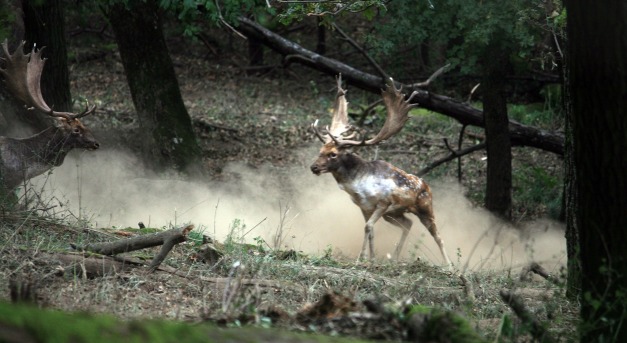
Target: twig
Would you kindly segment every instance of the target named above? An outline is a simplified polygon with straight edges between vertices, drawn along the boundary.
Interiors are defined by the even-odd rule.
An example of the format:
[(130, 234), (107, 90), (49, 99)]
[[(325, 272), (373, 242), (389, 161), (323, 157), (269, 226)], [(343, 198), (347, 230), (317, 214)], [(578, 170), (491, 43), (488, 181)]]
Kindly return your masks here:
[(466, 102), (469, 104), (470, 104), (472, 97), (473, 96), (475, 92), (481, 84), (482, 83), (477, 83), (471, 90), (469, 94)]
[[(462, 149), (463, 139), (465, 130), (467, 126), (467, 124), (463, 124), (459, 134), (458, 141), (458, 151)], [(462, 179), (462, 163), (461, 156), (458, 156), (457, 160), (458, 162), (458, 181), (461, 185)]]
[(472, 283), (463, 273), (460, 273), (459, 276), (460, 279), (464, 288), (464, 293), (466, 297), (470, 303), (474, 303), (476, 299), (475, 297), (473, 284)]
[(447, 156), (439, 160), (434, 161), (426, 167), (417, 172), (418, 175), (423, 175), (429, 172), (437, 167), (442, 164), (452, 160), (459, 157), (466, 155), (479, 150), (485, 149), (486, 145), (485, 142), (466, 148), (462, 150), (455, 151), (451, 149), (447, 142), (446, 142), (448, 150), (452, 152)]
[(390, 77), (380, 66), (366, 51), (351, 38), (335, 23), (331, 24), (343, 38), (347, 41), (365, 57), (378, 72), (384, 80), (389, 80)]
[(502, 299), (512, 310), (516, 315), (524, 324), (529, 326), (531, 335), (540, 342), (549, 343), (555, 341), (540, 321), (531, 314), (519, 297), (506, 290), (501, 290), (500, 295)]
[(245, 40), (249, 39), (243, 34), (238, 31), (227, 22), (226, 21), (223, 16), (221, 12), (221, 8), (220, 8), (218, 0), (214, 0), (219, 17), (219, 21), (232, 31), (241, 38)]
[(438, 77), (445, 72), (448, 67), (450, 67), (451, 63), (445, 65), (437, 70), (425, 81), (408, 85), (409, 88), (422, 88), (427, 87)]

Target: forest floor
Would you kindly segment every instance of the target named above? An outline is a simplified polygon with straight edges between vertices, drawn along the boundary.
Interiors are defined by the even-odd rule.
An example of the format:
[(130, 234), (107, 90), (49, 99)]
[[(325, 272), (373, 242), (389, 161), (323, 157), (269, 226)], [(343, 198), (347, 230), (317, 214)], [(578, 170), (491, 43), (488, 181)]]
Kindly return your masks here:
[[(394, 227), (378, 226), (375, 236), (378, 258), (371, 262), (355, 262), (362, 239), (363, 219), (345, 194), (335, 186), (330, 175), (315, 177), (308, 171), (320, 145), (308, 129), (314, 119), (329, 117), (335, 90), (335, 79), (299, 66), (247, 74), (244, 54), (214, 55), (191, 43), (175, 42), (170, 46), (183, 96), (203, 150), (205, 175), (194, 180), (148, 171), (133, 155), (133, 132), (139, 130), (119, 56), (111, 51), (96, 59), (72, 64), (72, 85), (75, 95), (98, 102), (98, 113), (85, 121), (101, 140), (101, 151), (75, 154), (61, 168), (33, 182), (29, 210), (5, 217), (0, 232), (0, 299), (9, 299), (9, 279), (35, 284), (38, 304), (64, 310), (109, 313), (122, 318), (162, 318), (192, 322), (211, 321), (230, 326), (251, 325), (284, 327), (295, 330), (382, 340), (407, 340), (407, 334), (398, 324), (408, 303), (433, 306), (461, 313), (486, 339), (504, 341), (531, 341), (531, 330), (520, 322), (498, 293), (504, 289), (518, 295), (534, 317), (545, 324), (554, 338), (568, 342), (575, 334), (578, 307), (564, 295), (562, 272), (566, 260), (562, 226), (550, 219), (559, 190), (561, 160), (550, 154), (527, 148), (514, 149), (514, 224), (504, 223), (479, 209), (485, 184), (485, 152), (464, 156), (462, 184), (457, 183), (457, 162), (450, 162), (423, 176), (432, 186), (436, 204), (436, 219), (455, 265), (452, 272), (443, 267), (433, 241), (417, 220), (401, 261), (386, 259), (400, 235)], [(73, 253), (70, 245), (117, 240), (122, 232), (131, 236), (142, 232), (133, 229), (140, 220), (150, 227), (165, 229), (191, 223), (196, 226), (186, 243), (178, 244), (164, 262), (164, 269), (149, 274), (146, 267), (137, 267), (93, 276), (80, 263), (66, 264), (54, 256)], [(460, 124), (441, 115), (417, 109), (401, 134), (379, 147), (359, 150), (367, 158), (382, 158), (411, 173), (448, 154), (444, 141), (456, 142)], [(348, 98), (355, 114), (378, 97), (349, 86)], [(542, 264), (558, 282), (554, 283), (523, 271), (532, 261)], [(158, 251), (159, 247), (128, 253), (128, 257), (149, 261)], [(373, 129), (381, 125), (381, 118), (375, 115), (365, 119)], [(476, 137), (467, 139), (467, 146), (479, 142), (482, 131), (475, 129)], [(331, 300), (330, 308), (320, 310), (324, 297)], [(83, 50), (73, 48), (79, 62)]]

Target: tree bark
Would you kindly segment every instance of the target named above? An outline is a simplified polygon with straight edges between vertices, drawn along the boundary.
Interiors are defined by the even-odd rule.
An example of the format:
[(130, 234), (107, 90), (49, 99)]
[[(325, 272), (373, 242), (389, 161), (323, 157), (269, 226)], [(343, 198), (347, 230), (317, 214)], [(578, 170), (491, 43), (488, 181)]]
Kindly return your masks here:
[[(26, 40), (25, 48), (30, 51), (34, 45), (39, 49), (45, 47), (42, 56), (47, 59), (46, 65), (43, 71), (41, 81), (42, 94), (46, 102), (52, 106), (58, 111), (72, 111), (72, 102), (70, 90), (69, 73), (67, 62), (67, 52), (65, 36), (65, 27), (63, 11), (63, 2), (59, 0), (36, 1), (32, 0), (23, 0), (21, 10), (25, 37), (14, 37), (16, 45), (22, 39)], [(42, 131), (52, 125), (50, 117), (43, 115), (37, 115), (32, 111), (27, 111), (21, 103), (11, 100), (9, 110), (3, 111), (9, 126), (24, 124), (29, 128), (28, 133), (30, 134)], [(12, 130), (18, 132), (23, 130)]]
[(581, 317), (581, 342), (627, 342), (627, 251), (624, 246), (627, 241), (627, 191), (627, 135), (627, 117), (624, 112), (627, 107), (627, 27), (624, 22), (627, 17), (627, 3), (620, 1), (592, 2), (580, 0), (567, 0), (566, 5), (568, 13), (568, 40), (570, 91), (572, 103), (575, 177), (576, 185), (576, 226), (578, 230), (582, 278)]
[(196, 171), (201, 156), (189, 115), (183, 103), (179, 86), (163, 33), (162, 19), (163, 14), (155, 0), (133, 1), (126, 5), (118, 2), (107, 9), (106, 14), (113, 28), (133, 100), (139, 119), (140, 130), (138, 140), (144, 144), (144, 157), (157, 168), (173, 168), (182, 172)]
[[(322, 56), (278, 35), (247, 18), (240, 17), (238, 31), (250, 37), (254, 37), (278, 53), (284, 55), (284, 63), (287, 65), (294, 62), (303, 64), (320, 71), (334, 76), (341, 73), (344, 80), (359, 88), (378, 94), (385, 85), (384, 80), (379, 76), (366, 73), (334, 59)], [(427, 109), (437, 112), (455, 119), (462, 124), (484, 127), (483, 112), (464, 102), (445, 96), (432, 93), (422, 89), (413, 89), (417, 92), (412, 101)], [(564, 138), (562, 134), (539, 129), (510, 120), (509, 127), (511, 142), (512, 146), (526, 146), (540, 149), (561, 155), (564, 153)]]
[(570, 84), (569, 69), (564, 65), (564, 82), (566, 86), (564, 90), (565, 133), (564, 174), (563, 197), (563, 208), (566, 227), (565, 235), (567, 247), (567, 269), (566, 296), (570, 299), (574, 300), (580, 295), (581, 289), (581, 266), (579, 256), (579, 239), (577, 227), (577, 205), (576, 170), (574, 158), (573, 125), (572, 99), (568, 85)]
[(507, 220), (511, 219), (512, 196), (511, 141), (508, 127), (509, 123), (505, 90), (506, 86), (506, 77), (509, 70), (509, 51), (503, 45), (506, 41), (498, 35), (491, 38), (491, 42), (487, 45), (484, 56), (484, 67), (482, 83), (483, 97), (483, 110), (486, 140), (487, 162), (487, 173), (485, 203), (486, 209)]

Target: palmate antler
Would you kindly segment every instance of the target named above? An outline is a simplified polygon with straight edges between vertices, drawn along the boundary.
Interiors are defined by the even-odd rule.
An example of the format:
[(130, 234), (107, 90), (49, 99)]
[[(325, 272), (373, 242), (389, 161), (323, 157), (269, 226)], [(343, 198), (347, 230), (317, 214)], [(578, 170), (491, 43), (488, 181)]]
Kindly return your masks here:
[(53, 117), (59, 117), (64, 118), (70, 121), (83, 117), (91, 113), (95, 110), (96, 106), (88, 107), (81, 113), (62, 112), (54, 111), (46, 104), (41, 93), (40, 82), (45, 60), (41, 58), (42, 49), (37, 50), (33, 49), (32, 53), (24, 54), (23, 50), (24, 46), (24, 41), (20, 44), (13, 54), (9, 54), (7, 41), (6, 40), (1, 44), (6, 58), (1, 58), (5, 63), (5, 68), (0, 68), (0, 73), (4, 76), (7, 88), (13, 95), (28, 106), (43, 112)]
[(407, 113), (417, 105), (409, 103), (414, 93), (406, 100), (400, 88), (396, 88), (394, 82), (391, 78), (388, 80), (386, 89), (382, 91), (382, 96), (387, 112), (385, 123), (377, 135), (371, 139), (353, 140), (357, 133), (355, 128), (348, 123), (348, 103), (345, 98), (346, 90), (341, 87), (341, 75), (337, 77), (338, 91), (334, 107), (331, 127), (322, 131), (317, 128), (317, 121), (311, 126), (318, 138), (324, 143), (332, 141), (339, 147), (358, 146), (374, 145), (391, 137), (401, 130), (409, 118)]

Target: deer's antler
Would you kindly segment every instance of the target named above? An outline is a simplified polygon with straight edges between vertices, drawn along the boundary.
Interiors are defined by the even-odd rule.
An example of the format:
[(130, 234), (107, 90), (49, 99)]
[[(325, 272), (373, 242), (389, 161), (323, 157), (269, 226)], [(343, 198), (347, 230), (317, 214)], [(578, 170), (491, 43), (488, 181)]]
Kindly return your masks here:
[(9, 54), (7, 39), (1, 44), (6, 58), (2, 58), (5, 62), (5, 68), (0, 68), (0, 72), (4, 77), (8, 90), (17, 98), (29, 107), (39, 110), (51, 116), (64, 118), (70, 121), (87, 115), (93, 112), (96, 106), (88, 107), (83, 111), (79, 113), (61, 112), (53, 111), (46, 103), (41, 93), (40, 82), (45, 60), (41, 56), (43, 48), (38, 50), (33, 49), (32, 53), (24, 54), (23, 50), (25, 42), (21, 42), (13, 54)]
[(311, 126), (318, 138), (324, 143), (334, 141), (337, 146), (355, 146), (374, 145), (391, 137), (400, 131), (408, 119), (408, 111), (417, 105), (409, 103), (414, 93), (405, 101), (405, 94), (401, 93), (401, 89), (396, 87), (392, 77), (388, 81), (386, 89), (382, 91), (383, 101), (387, 110), (387, 115), (384, 125), (376, 136), (370, 139), (353, 140), (357, 133), (356, 129), (348, 123), (348, 103), (345, 98), (346, 90), (341, 87), (341, 75), (337, 78), (338, 86), (338, 91), (334, 107), (332, 123), (331, 127), (321, 131), (317, 127), (317, 121)]

